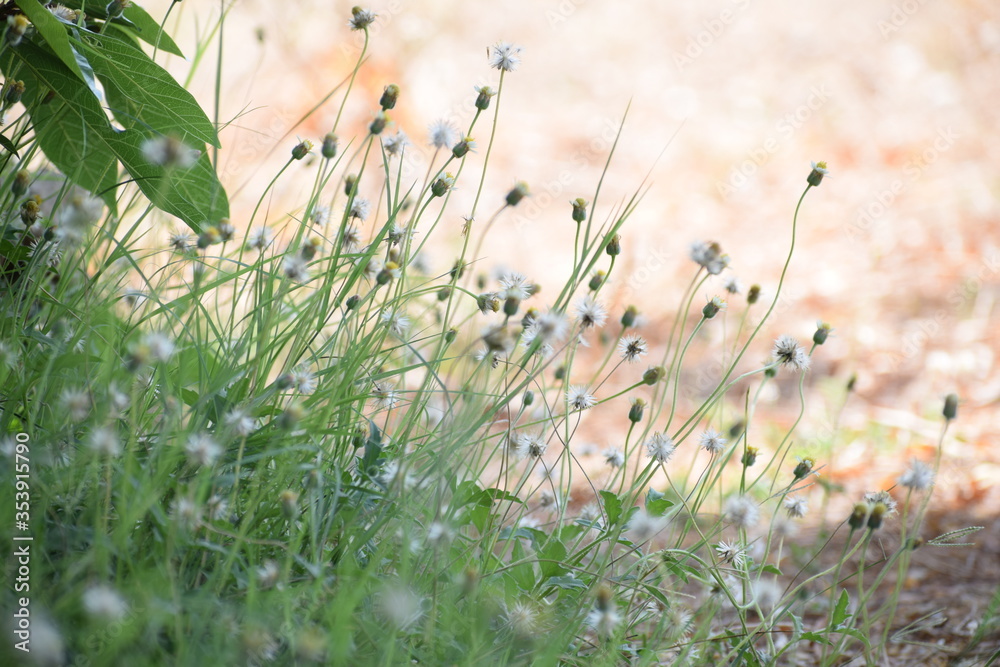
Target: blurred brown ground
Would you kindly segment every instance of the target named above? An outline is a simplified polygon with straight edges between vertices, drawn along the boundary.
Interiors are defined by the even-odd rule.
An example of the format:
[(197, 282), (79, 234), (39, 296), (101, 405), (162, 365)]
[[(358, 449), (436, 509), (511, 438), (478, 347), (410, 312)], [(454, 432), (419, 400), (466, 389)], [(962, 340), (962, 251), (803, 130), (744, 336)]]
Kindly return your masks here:
[[(806, 449), (826, 432), (843, 383), (856, 372), (857, 386), (844, 411), (834, 465), (823, 472), (855, 492), (891, 486), (912, 455), (928, 460), (939, 434), (942, 399), (951, 391), (962, 396), (958, 419), (949, 431), (933, 511), (949, 528), (982, 521), (994, 532), (978, 541), (979, 588), (991, 592), (1000, 578), (996, 516), (1000, 513), (1000, 305), (1000, 132), (1000, 6), (991, 0), (807, 3), (784, 0), (613, 3), (596, 0), (513, 0), (506, 2), (387, 0), (370, 5), (379, 15), (366, 62), (338, 134), (346, 138), (366, 125), (384, 85), (397, 82), (404, 92), (393, 118), (415, 143), (405, 174), (419, 181), (427, 167), (427, 124), (445, 116), (467, 126), (475, 86), (498, 82), (485, 57), (486, 46), (504, 39), (524, 46), (522, 66), (505, 77), (498, 132), (478, 218), (489, 216), (516, 179), (528, 181), (535, 196), (497, 224), (484, 247), (483, 270), (504, 266), (524, 272), (554, 293), (571, 260), (573, 226), (568, 199), (590, 197), (627, 104), (628, 118), (595, 215), (601, 222), (649, 176), (652, 187), (623, 232), (624, 252), (612, 277), (617, 309), (634, 302), (644, 312), (655, 359), (692, 269), (686, 249), (694, 239), (718, 240), (732, 257), (732, 267), (744, 284), (759, 283), (772, 294), (788, 247), (791, 216), (812, 160), (828, 160), (832, 175), (803, 202), (796, 253), (776, 315), (748, 359), (763, 358), (772, 339), (783, 332), (808, 341), (818, 319), (832, 323), (836, 334), (816, 353), (809, 379), (809, 410), (796, 438)], [(244, 225), (256, 198), (286, 158), (295, 138), (271, 147), (307, 110), (347, 75), (360, 49), (360, 35), (347, 31), (350, 3), (245, 0), (234, 5), (226, 24), (222, 119), (248, 111), (223, 132), (224, 179), (234, 196), (234, 223)], [(441, 273), (449, 268), (460, 246), (460, 215), (469, 211), (479, 173), (467, 170), (430, 260)], [(268, 202), (270, 223), (303, 206), (314, 171), (283, 179)], [(204, 34), (213, 7), (178, 4), (179, 44), (193, 54), (195, 13)], [(623, 420), (595, 415), (584, 422), (585, 434), (601, 448), (624, 435)], [(791, 384), (767, 396), (775, 425), (790, 426), (798, 404)], [(293, 133), (317, 142), (333, 122), (340, 93)], [(195, 77), (198, 99), (211, 101), (211, 63)], [(484, 122), (474, 132), (481, 148), (469, 167), (480, 168), (489, 130)], [(712, 371), (710, 356), (688, 369), (694, 381)], [(721, 327), (708, 328), (702, 355), (719, 343)], [(147, 2), (150, 12), (160, 17), (167, 2)], [(170, 64), (181, 77), (188, 65), (176, 60)], [(722, 291), (717, 282), (698, 300)]]

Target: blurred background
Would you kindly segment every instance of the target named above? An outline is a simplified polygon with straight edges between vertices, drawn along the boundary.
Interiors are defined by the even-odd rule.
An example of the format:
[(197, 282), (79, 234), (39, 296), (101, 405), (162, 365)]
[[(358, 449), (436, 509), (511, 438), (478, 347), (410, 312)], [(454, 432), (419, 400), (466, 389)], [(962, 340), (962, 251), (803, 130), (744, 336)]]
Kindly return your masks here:
[[(809, 379), (809, 412), (797, 438), (806, 443), (828, 434), (849, 377), (858, 378), (842, 418), (834, 477), (869, 489), (889, 487), (913, 454), (927, 460), (937, 443), (945, 394), (960, 394), (959, 418), (949, 433), (937, 504), (996, 517), (1000, 474), (1000, 304), (1000, 132), (1000, 6), (990, 0), (799, 3), (788, 0), (719, 0), (682, 2), (573, 0), (376, 0), (369, 54), (337, 132), (343, 138), (364, 134), (385, 85), (396, 82), (403, 91), (391, 118), (411, 139), (403, 177), (421, 183), (431, 157), (427, 126), (442, 117), (464, 128), (472, 118), (475, 85), (496, 85), (500, 74), (487, 66), (486, 46), (507, 40), (524, 47), (522, 64), (505, 77), (495, 149), (491, 157), (479, 217), (492, 214), (516, 179), (528, 182), (534, 195), (498, 221), (484, 247), (480, 270), (516, 269), (554, 292), (571, 263), (574, 227), (568, 200), (591, 197), (627, 108), (627, 117), (594, 218), (601, 223), (646, 182), (651, 187), (623, 231), (623, 252), (606, 293), (616, 319), (626, 304), (637, 304), (648, 322), (642, 331), (660, 357), (675, 307), (695, 268), (686, 255), (692, 240), (719, 241), (744, 287), (757, 282), (772, 295), (790, 243), (791, 217), (812, 161), (827, 160), (831, 175), (803, 202), (797, 246), (780, 303), (751, 358), (765, 358), (773, 339), (784, 332), (808, 342), (819, 319), (833, 324), (834, 336), (816, 353)], [(224, 28), (220, 118), (230, 124), (223, 132), (222, 176), (233, 201), (233, 221), (239, 229), (300, 136), (318, 143), (334, 122), (342, 90), (299, 126), (300, 118), (348, 76), (362, 48), (362, 35), (348, 31), (349, 2), (242, 0), (231, 5)], [(460, 247), (461, 214), (469, 210), (489, 131), (483, 121), (474, 132), (479, 145), (428, 260), (437, 273), (448, 271)], [(211, 33), (223, 4), (177, 3), (167, 26), (189, 58), (167, 61), (181, 82), (190, 74), (198, 40)], [(303, 208), (315, 171), (293, 170), (266, 200), (267, 223), (279, 224)], [(217, 52), (207, 51), (194, 73), (193, 92), (211, 109)], [(710, 377), (720, 329), (708, 332), (688, 380)], [(777, 418), (790, 424), (799, 406), (792, 386), (778, 385), (770, 396)], [(613, 436), (594, 420), (589, 433), (603, 447)], [(145, 8), (161, 18), (170, 2), (150, 0)], [(695, 301), (723, 293), (720, 280)]]

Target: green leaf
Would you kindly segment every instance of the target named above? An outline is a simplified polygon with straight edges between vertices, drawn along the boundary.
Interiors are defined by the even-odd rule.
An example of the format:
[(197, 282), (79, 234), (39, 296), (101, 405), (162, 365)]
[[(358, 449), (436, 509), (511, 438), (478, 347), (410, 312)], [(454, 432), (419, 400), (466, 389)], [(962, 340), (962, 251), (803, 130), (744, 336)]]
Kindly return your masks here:
[(847, 611), (849, 600), (849, 596), (846, 590), (843, 590), (835, 607), (832, 617), (832, 629), (838, 629), (839, 627), (850, 615)]
[[(196, 232), (200, 232), (204, 221), (229, 217), (228, 200), (206, 153), (189, 169), (166, 169), (148, 163), (143, 156), (141, 147), (147, 136), (137, 128), (120, 131), (112, 128), (104, 112), (90, 93), (52, 54), (25, 40), (17, 50), (8, 50), (6, 59), (0, 62), (0, 68), (9, 73), (17, 60), (22, 66), (17, 73), (25, 81), (27, 89), (22, 101), (28, 109), (39, 145), (50, 161), (74, 183), (102, 197), (114, 212), (118, 162), (122, 163), (151, 202), (164, 211), (181, 219)], [(56, 97), (46, 104), (45, 96), (50, 89), (56, 92)]]
[(804, 632), (799, 636), (799, 640), (803, 640), (821, 643), (832, 646), (834, 643), (822, 635), (814, 632)]
[(18, 5), (59, 60), (77, 77), (86, 84), (96, 99), (100, 99), (101, 95), (94, 80), (94, 76), (86, 59), (81, 56), (71, 45), (67, 32), (70, 27), (59, 20), (36, 0), (21, 0)]
[(768, 564), (762, 567), (762, 572), (776, 575), (780, 576), (782, 574), (779, 568), (773, 565)]
[(537, 555), (540, 560), (539, 565), (540, 571), (543, 578), (562, 575), (570, 571), (562, 563), (566, 557), (567, 553), (566, 547), (559, 541), (555, 539), (551, 539), (537, 551)]
[(104, 86), (111, 109), (118, 121), (126, 128), (144, 127), (158, 134), (173, 134), (192, 147), (199, 148), (202, 142), (219, 147), (218, 137), (214, 125), (191, 94), (173, 79), (169, 73), (153, 61), (140, 49), (126, 40), (110, 35), (88, 35), (82, 40), (73, 40), (74, 45), (87, 55), (96, 74)]
[(573, 576), (569, 575), (570, 576), (557, 576), (549, 577), (544, 583), (545, 586), (551, 586), (563, 589), (586, 589), (587, 585), (584, 581)]
[(615, 494), (609, 491), (603, 490), (598, 493), (603, 500), (604, 509), (608, 516), (608, 527), (615, 525), (621, 515), (622, 506), (621, 501)]
[(17, 153), (16, 146), (4, 135), (0, 134), (0, 146), (1, 146), (16, 157), (20, 158), (19, 154)]
[(674, 503), (665, 499), (663, 494), (650, 488), (647, 494), (645, 502), (645, 507), (648, 514), (653, 517), (661, 517)]
[[(143, 9), (134, 3), (124, 10), (123, 15), (132, 25), (137, 36), (144, 41), (162, 50), (184, 58), (182, 51), (167, 33), (162, 30), (158, 23)], [(119, 24), (111, 23), (114, 28), (123, 29)]]

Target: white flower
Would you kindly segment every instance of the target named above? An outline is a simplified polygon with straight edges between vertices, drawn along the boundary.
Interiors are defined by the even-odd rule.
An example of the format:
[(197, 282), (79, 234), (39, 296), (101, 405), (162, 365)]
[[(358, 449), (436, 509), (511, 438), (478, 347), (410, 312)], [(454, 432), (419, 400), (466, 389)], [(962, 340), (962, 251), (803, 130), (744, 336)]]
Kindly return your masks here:
[(369, 200), (361, 197), (355, 197), (352, 201), (348, 210), (348, 213), (350, 217), (359, 219), (363, 221), (367, 218), (370, 213), (371, 207)]
[(459, 132), (449, 121), (442, 119), (433, 123), (429, 126), (430, 142), (433, 148), (449, 150), (458, 142)]
[(676, 450), (676, 446), (670, 437), (664, 433), (656, 432), (646, 440), (645, 445), (647, 452), (647, 457), (651, 458), (660, 463), (666, 463), (672, 456)]
[(270, 228), (261, 226), (251, 230), (247, 243), (248, 247), (252, 250), (262, 251), (269, 247), (273, 240), (273, 233)]
[(788, 513), (788, 516), (794, 518), (800, 518), (804, 516), (808, 509), (808, 500), (801, 497), (789, 496), (784, 499), (784, 506)]
[(546, 342), (559, 341), (564, 338), (568, 330), (568, 324), (566, 316), (561, 313), (550, 310), (539, 316), (532, 322), (531, 329), (535, 332), (535, 336)]
[(275, 586), (278, 581), (280, 574), (280, 569), (277, 562), (271, 559), (267, 559), (256, 571), (256, 575), (258, 582), (258, 586), (263, 590), (269, 589)]
[(612, 447), (605, 450), (602, 455), (603, 455), (608, 465), (613, 468), (619, 468), (624, 464), (625, 460), (624, 454), (620, 449)]
[(572, 409), (577, 410), (582, 410), (589, 409), (598, 403), (596, 397), (588, 393), (588, 388), (583, 386), (574, 385), (569, 388), (566, 395), (567, 401)]
[(391, 409), (399, 402), (398, 393), (389, 381), (373, 381), (372, 394), (377, 407), (381, 409)]
[(88, 444), (93, 451), (101, 455), (108, 456), (117, 456), (121, 451), (121, 446), (117, 432), (113, 429), (108, 427), (100, 427), (91, 432)]
[(763, 610), (771, 610), (780, 602), (783, 590), (781, 586), (772, 578), (765, 579), (757, 579), (752, 582), (751, 589), (754, 603)]
[(110, 622), (117, 621), (123, 618), (128, 613), (128, 605), (118, 592), (109, 586), (97, 585), (89, 588), (84, 592), (82, 600), (84, 608), (87, 613), (102, 620)]
[(70, 389), (65, 389), (61, 396), (61, 403), (63, 407), (69, 414), (71, 420), (75, 422), (82, 422), (89, 415), (92, 403), (90, 394), (86, 390)]
[(726, 291), (731, 294), (739, 294), (742, 290), (742, 284), (736, 276), (732, 275), (728, 275), (724, 280), (723, 285)]
[(504, 289), (498, 295), (500, 299), (515, 298), (522, 301), (527, 299), (534, 293), (534, 287), (522, 273), (510, 272), (502, 276), (499, 281)]
[(596, 327), (602, 327), (606, 320), (607, 312), (603, 305), (598, 302), (588, 295), (579, 300), (576, 305), (577, 318), (583, 328)]
[(311, 212), (310, 217), (312, 223), (324, 229), (329, 223), (331, 219), (331, 211), (329, 207), (324, 205), (316, 205)]
[(730, 260), (728, 255), (723, 254), (718, 243), (708, 243), (700, 241), (691, 244), (690, 249), (690, 258), (695, 262), (706, 269), (709, 274), (716, 275), (722, 272), (728, 265)]
[(194, 246), (194, 240), (192, 235), (183, 231), (171, 233), (168, 238), (169, 245), (175, 250), (180, 253), (186, 253), (192, 250)]
[(923, 462), (913, 459), (908, 469), (899, 477), (898, 482), (903, 486), (918, 491), (928, 489), (933, 485), (935, 476), (933, 470)]
[(294, 386), (299, 393), (306, 394), (311, 394), (316, 388), (317, 384), (314, 373), (303, 367), (297, 367), (289, 373), (292, 386)]
[(409, 587), (399, 584), (393, 584), (387, 586), (379, 595), (377, 601), (377, 607), (383, 618), (400, 631), (404, 631), (416, 625), (424, 615), (423, 602), (419, 596)]
[(750, 498), (743, 495), (735, 495), (726, 500), (723, 510), (723, 517), (726, 522), (742, 528), (749, 528), (755, 525), (759, 518), (759, 506)]
[(804, 348), (800, 347), (795, 339), (787, 335), (782, 335), (776, 340), (772, 353), (775, 362), (794, 371), (803, 371), (808, 370), (811, 361)]
[(354, 7), (352, 10), (352, 17), (348, 23), (352, 30), (364, 30), (375, 21), (377, 14), (369, 10), (358, 7)]
[(381, 314), (381, 318), (383, 323), (395, 336), (403, 338), (409, 330), (410, 322), (409, 318), (405, 315), (397, 311), (385, 310)]
[(402, 130), (398, 130), (394, 135), (385, 137), (382, 140), (383, 147), (386, 153), (390, 156), (394, 156), (402, 154), (411, 143), (406, 135)]
[(636, 335), (626, 335), (619, 341), (618, 350), (621, 358), (630, 363), (636, 362), (638, 358), (647, 354), (648, 348), (646, 341), (640, 336)]
[(587, 621), (588, 625), (594, 628), (598, 635), (603, 638), (610, 638), (614, 633), (615, 629), (622, 619), (613, 602), (609, 600), (605, 603), (599, 603), (597, 607), (588, 614)]
[(206, 503), (207, 514), (209, 519), (213, 521), (224, 519), (228, 509), (228, 500), (217, 494), (215, 494), (210, 497)]
[(745, 563), (746, 553), (746, 548), (738, 543), (734, 542), (720, 541), (715, 547), (716, 552), (721, 560), (732, 565), (737, 569), (741, 569)]
[(712, 430), (706, 430), (699, 438), (699, 446), (703, 448), (710, 453), (714, 454), (722, 451), (728, 441), (719, 432)]
[(190, 461), (195, 464), (202, 466), (211, 466), (218, 458), (222, 453), (222, 449), (213, 439), (209, 434), (200, 432), (190, 435), (185, 445), (185, 451)]
[(489, 63), (490, 67), (505, 71), (513, 71), (520, 64), (520, 55), (523, 49), (520, 47), (507, 42), (500, 42), (495, 45), (489, 47), (488, 51)]
[(171, 515), (181, 528), (190, 529), (197, 527), (201, 521), (201, 508), (193, 501), (185, 497), (181, 496), (175, 499), (172, 505)]
[(309, 277), (308, 262), (305, 258), (298, 254), (288, 254), (283, 261), (283, 270), (286, 276), (292, 281), (301, 283), (308, 281)]
[(544, 455), (548, 445), (540, 433), (518, 433), (512, 434), (509, 444), (509, 449), (517, 458), (521, 459), (526, 457), (539, 458)]
[(175, 348), (174, 342), (165, 334), (161, 332), (149, 332), (144, 338), (144, 345), (148, 348), (150, 357), (153, 361), (164, 362), (168, 360), (173, 355)]
[(873, 507), (880, 503), (886, 506), (887, 510), (885, 515), (888, 516), (896, 513), (897, 509), (897, 502), (891, 496), (888, 491), (881, 490), (877, 492), (869, 492), (863, 495), (863, 500)]
[(227, 427), (231, 428), (236, 435), (242, 437), (250, 435), (256, 429), (256, 421), (249, 415), (245, 409), (237, 408), (226, 413), (223, 420)]
[(532, 604), (528, 602), (518, 601), (506, 609), (504, 616), (506, 625), (510, 627), (515, 634), (522, 637), (531, 637), (538, 634), (538, 615), (536, 610)]

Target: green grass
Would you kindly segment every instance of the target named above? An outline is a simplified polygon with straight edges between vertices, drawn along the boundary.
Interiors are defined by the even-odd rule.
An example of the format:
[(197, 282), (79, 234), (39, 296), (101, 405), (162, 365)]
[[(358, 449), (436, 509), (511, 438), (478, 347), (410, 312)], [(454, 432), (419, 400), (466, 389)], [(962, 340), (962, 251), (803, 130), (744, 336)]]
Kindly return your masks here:
[[(492, 193), (483, 184), (502, 127), (503, 90), (517, 83), (506, 46), (493, 47), (496, 87), (481, 95), (457, 137), (487, 137), (473, 153), (441, 147), (424, 179), (406, 183), (392, 130), (375, 121), (361, 136), (335, 142), (340, 111), (327, 137), (296, 145), (240, 230), (224, 219), (206, 220), (197, 236), (177, 232), (166, 245), (137, 231), (160, 214), (134, 183), (114, 190), (117, 213), (55, 173), (33, 139), (32, 116), (20, 115), (9, 126), (23, 158), (2, 168), (0, 423), (4, 440), (2, 507), (31, 504), (26, 530), (5, 520), (3, 549), (30, 535), (31, 654), (4, 644), (5, 656), (47, 664), (410, 664), (447, 665), (784, 664), (796, 650), (814, 642), (825, 645), (823, 665), (860, 652), (873, 665), (886, 647), (900, 585), (877, 607), (872, 592), (903, 578), (933, 483), (912, 473), (894, 492), (900, 508), (861, 501), (851, 516), (832, 519), (829, 531), (847, 535), (834, 567), (816, 567), (821, 545), (796, 544), (787, 526), (807, 509), (795, 499), (823, 502), (816, 481), (824, 461), (795, 447), (793, 433), (805, 411), (807, 366), (825, 338), (821, 327), (810, 349), (780, 342), (766, 365), (746, 364), (772, 348), (768, 323), (794, 255), (794, 235), (825, 166), (812, 169), (797, 204), (789, 193), (788, 249), (781, 280), (767, 303), (721, 289), (728, 258), (717, 244), (692, 247), (692, 279), (664, 340), (643, 341), (632, 310), (601, 306), (618, 275), (619, 234), (649, 186), (641, 184), (629, 200), (609, 208), (599, 197), (614, 151), (594, 189), (564, 213), (576, 231), (570, 274), (541, 293), (523, 276), (478, 284), (474, 266), (488, 232), (520, 203), (528, 186)], [(599, 475), (577, 455), (583, 411), (621, 410), (617, 397), (633, 398), (631, 413), (616, 416), (627, 436)], [(719, 382), (692, 411), (679, 399), (692, 343), (726, 321)], [(423, 268), (417, 253), (441, 233), (439, 223), (460, 214), (469, 220), (453, 270), (436, 273)], [(779, 371), (797, 379), (799, 413), (791, 428), (774, 428), (758, 398)], [(277, 216), (265, 205), (272, 187), (286, 178), (311, 178), (312, 189), (299, 208)], [(874, 553), (882, 521), (898, 522), (904, 539)], [(342, 110), (364, 68), (364, 49), (345, 84), (334, 90)], [(453, 187), (476, 191), (472, 211), (453, 210)], [(165, 182), (190, 166), (163, 164)], [(712, 290), (728, 298), (705, 305), (696, 299)], [(20, 597), (8, 589), (2, 604), (14, 612)], [(834, 449), (836, 427), (816, 451)], [(843, 409), (843, 396), (833, 395), (831, 411)], [(568, 502), (570, 492), (594, 503)], [(18, 561), (6, 559), (13, 582)]]

